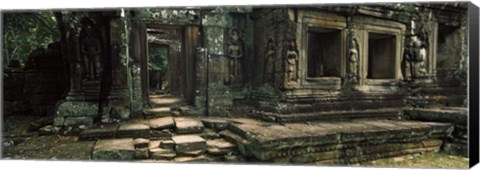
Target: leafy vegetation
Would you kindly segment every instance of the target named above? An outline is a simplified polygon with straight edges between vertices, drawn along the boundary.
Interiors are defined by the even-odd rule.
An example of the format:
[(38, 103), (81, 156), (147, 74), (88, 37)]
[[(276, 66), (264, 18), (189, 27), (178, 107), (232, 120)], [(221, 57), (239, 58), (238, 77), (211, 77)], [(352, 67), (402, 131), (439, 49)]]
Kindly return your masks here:
[(19, 61), (22, 66), (25, 63), (30, 53), (35, 49), (40, 47), (45, 48), (52, 42), (58, 40), (60, 34), (56, 26), (56, 22), (52, 12), (44, 11), (39, 11), (35, 12), (19, 12), (3, 13), (3, 40), (4, 44), (2, 52), (4, 66), (8, 65), (9, 62), (14, 59)]

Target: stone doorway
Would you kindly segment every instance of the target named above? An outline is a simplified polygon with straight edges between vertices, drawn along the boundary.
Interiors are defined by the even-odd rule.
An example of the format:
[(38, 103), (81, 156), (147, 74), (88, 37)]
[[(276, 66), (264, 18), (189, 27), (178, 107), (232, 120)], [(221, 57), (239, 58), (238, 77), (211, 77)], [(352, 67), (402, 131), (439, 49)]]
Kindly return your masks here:
[(149, 71), (144, 71), (145, 76), (143, 76), (146, 80), (148, 87), (144, 90), (148, 90), (149, 94), (145, 97), (151, 98), (151, 95), (166, 94), (180, 98), (189, 104), (193, 103), (195, 95), (195, 85), (194, 83), (196, 78), (195, 67), (195, 53), (198, 43), (198, 27), (196, 26), (168, 25), (162, 24), (147, 24), (145, 33), (147, 37), (146, 48), (147, 53), (143, 60), (147, 61), (142, 68)]

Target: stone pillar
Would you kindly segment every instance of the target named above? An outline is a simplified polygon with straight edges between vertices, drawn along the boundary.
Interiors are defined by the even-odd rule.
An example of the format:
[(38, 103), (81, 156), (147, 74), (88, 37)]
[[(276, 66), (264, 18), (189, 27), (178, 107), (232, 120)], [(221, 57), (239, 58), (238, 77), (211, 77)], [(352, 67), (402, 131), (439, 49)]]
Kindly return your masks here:
[[(69, 15), (76, 20), (82, 21), (78, 24), (73, 23), (73, 26), (70, 26), (72, 20), (64, 21), (67, 27), (66, 42), (62, 42), (67, 50), (66, 54), (70, 64), (70, 88), (66, 100), (58, 105), (55, 112), (54, 125), (60, 127), (64, 127), (68, 130), (89, 126), (93, 124), (95, 118), (97, 118), (99, 109), (98, 105), (100, 80), (86, 80), (86, 62), (88, 62), (87, 55), (93, 54), (100, 55), (97, 57), (103, 57), (103, 53), (105, 49), (102, 45), (102, 38), (101, 32), (98, 28), (99, 23), (96, 23), (93, 18), (94, 13), (92, 12), (87, 16), (70, 13), (64, 15)], [(99, 63), (94, 63), (91, 65), (97, 67)]]
[(111, 48), (110, 49), (110, 61), (111, 69), (106, 71), (111, 71), (107, 74), (111, 75), (111, 84), (109, 88), (107, 84), (105, 87), (110, 89), (107, 95), (106, 107), (102, 108), (102, 122), (109, 122), (115, 120), (124, 120), (130, 118), (130, 99), (134, 96), (129, 95), (129, 76), (127, 71), (129, 70), (128, 66), (129, 62), (128, 46), (128, 42), (126, 26), (125, 18), (121, 17), (121, 11), (115, 11), (105, 14), (110, 18), (108, 28), (109, 39), (107, 42)]

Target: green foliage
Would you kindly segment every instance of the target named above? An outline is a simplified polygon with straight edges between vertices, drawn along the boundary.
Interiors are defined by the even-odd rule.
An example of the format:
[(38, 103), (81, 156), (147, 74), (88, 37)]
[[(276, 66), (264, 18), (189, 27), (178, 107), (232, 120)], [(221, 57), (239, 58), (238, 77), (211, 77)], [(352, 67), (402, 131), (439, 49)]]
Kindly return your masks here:
[(4, 44), (3, 49), (3, 62), (5, 67), (12, 59), (19, 60), (22, 66), (25, 63), (30, 53), (35, 49), (41, 47), (46, 48), (50, 42), (56, 41), (59, 37), (59, 33), (57, 28), (55, 19), (52, 12), (43, 11), (39, 12), (21, 12), (4, 13), (3, 18), (3, 40)]
[(168, 53), (168, 49), (166, 48), (155, 48), (155, 47), (149, 49), (149, 69), (152, 70), (159, 70), (163, 76), (164, 75), (165, 75), (167, 71), (168, 67), (167, 65)]

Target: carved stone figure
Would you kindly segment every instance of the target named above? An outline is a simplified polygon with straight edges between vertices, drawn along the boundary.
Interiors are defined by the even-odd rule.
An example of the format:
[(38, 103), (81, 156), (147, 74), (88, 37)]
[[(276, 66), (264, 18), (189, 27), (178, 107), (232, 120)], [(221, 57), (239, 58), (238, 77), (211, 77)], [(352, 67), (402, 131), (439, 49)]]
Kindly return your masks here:
[(228, 54), (228, 74), (227, 81), (228, 83), (232, 82), (236, 82), (240, 81), (241, 77), (241, 71), (242, 67), (241, 63), (241, 59), (243, 56), (243, 49), (239, 35), (239, 34), (238, 30), (234, 29), (231, 34), (231, 42), (228, 46), (227, 48)]
[(358, 69), (359, 51), (359, 46), (356, 38), (354, 36), (351, 41), (351, 43), (349, 51), (349, 71), (350, 69), (349, 77), (352, 82), (357, 82), (358, 80)]
[[(427, 55), (427, 54), (424, 42), (423, 44), (415, 34), (410, 37), (410, 41), (406, 48), (405, 53), (406, 67), (408, 72), (406, 76), (410, 75), (411, 78), (415, 78), (422, 77), (426, 75), (425, 63)], [(408, 76), (407, 79), (409, 79)]]
[(298, 60), (298, 56), (297, 51), (296, 44), (295, 40), (290, 40), (287, 45), (288, 45), (286, 57), (286, 62), (285, 60), (286, 66), (286, 81), (287, 85), (291, 85), (296, 83), (297, 82)]
[(272, 37), (270, 37), (267, 42), (266, 52), (265, 59), (264, 69), (264, 74), (265, 78), (264, 79), (266, 83), (273, 83), (275, 66), (275, 47), (274, 42)]
[(99, 76), (100, 66), (101, 44), (97, 36), (95, 36), (97, 32), (94, 28), (93, 21), (88, 18), (82, 18), (82, 28), (80, 34), (80, 45), (81, 55), (85, 62), (85, 78), (88, 80), (97, 80)]

